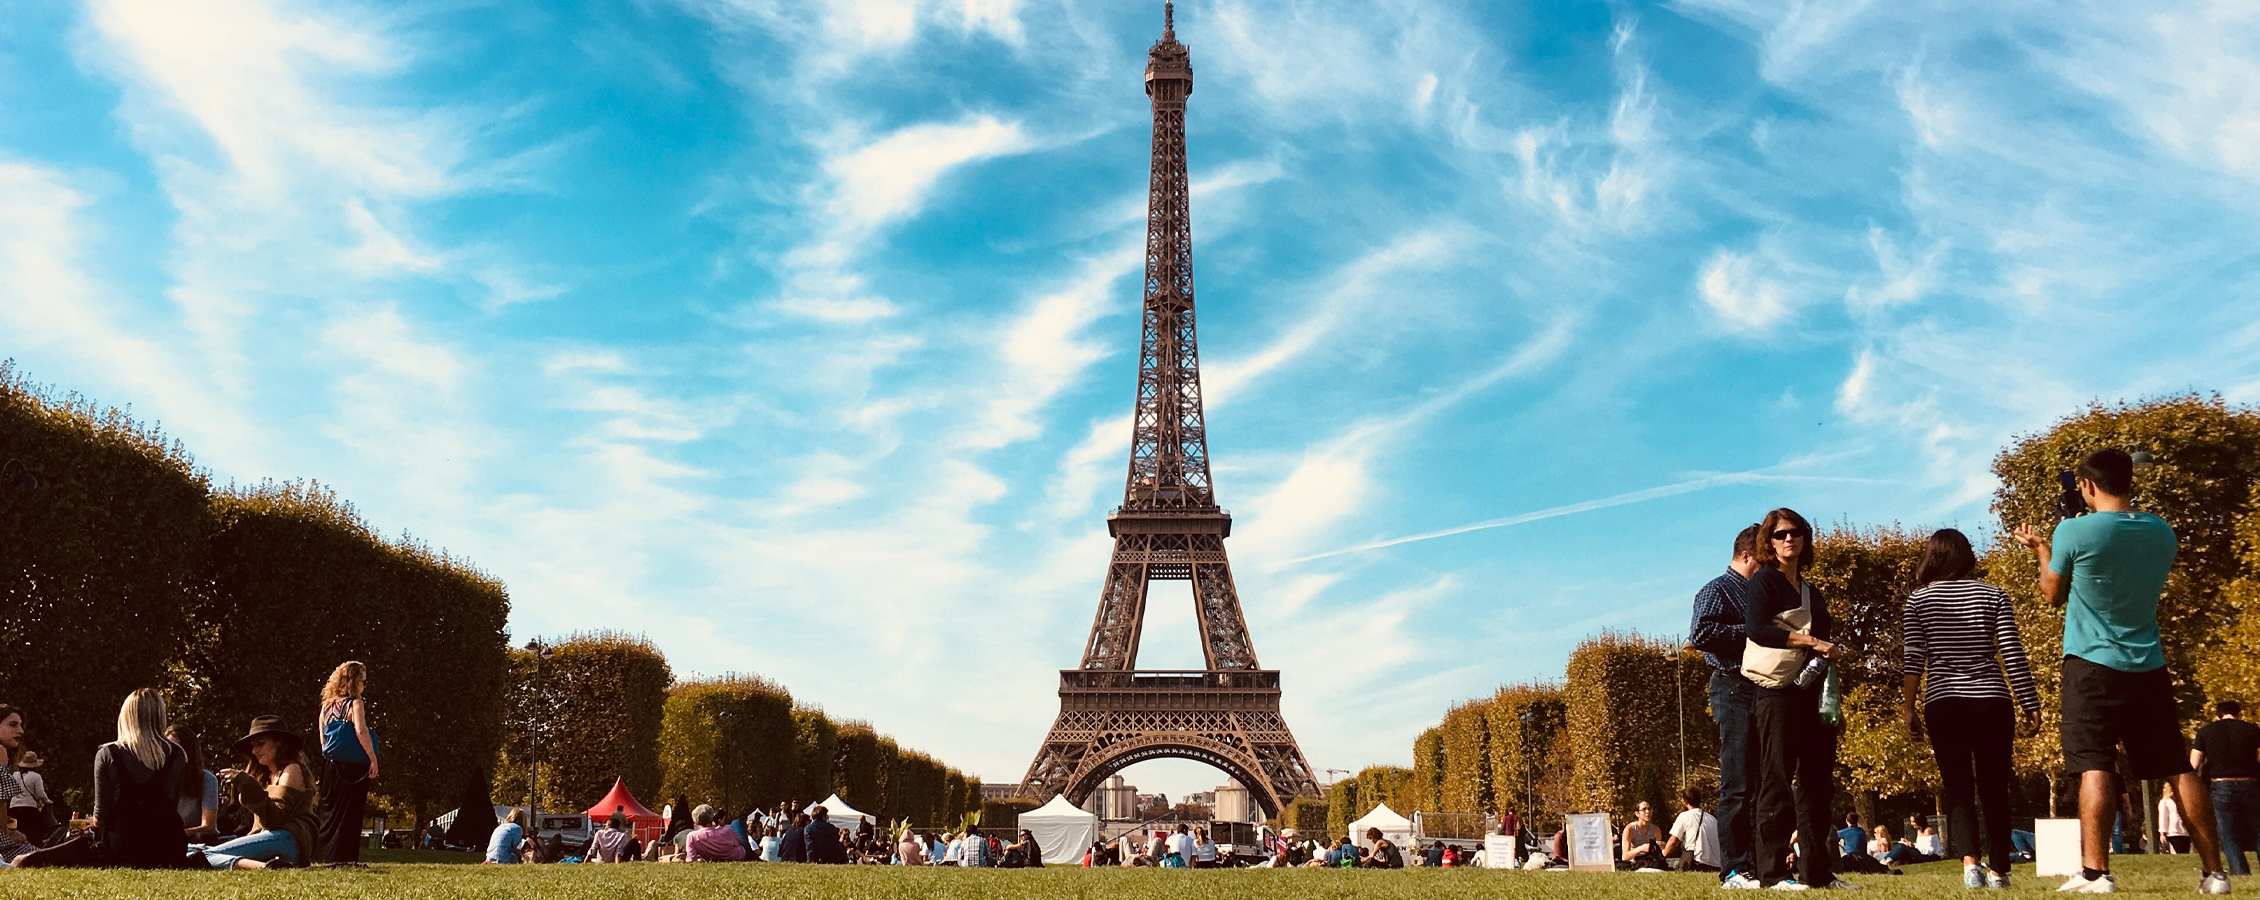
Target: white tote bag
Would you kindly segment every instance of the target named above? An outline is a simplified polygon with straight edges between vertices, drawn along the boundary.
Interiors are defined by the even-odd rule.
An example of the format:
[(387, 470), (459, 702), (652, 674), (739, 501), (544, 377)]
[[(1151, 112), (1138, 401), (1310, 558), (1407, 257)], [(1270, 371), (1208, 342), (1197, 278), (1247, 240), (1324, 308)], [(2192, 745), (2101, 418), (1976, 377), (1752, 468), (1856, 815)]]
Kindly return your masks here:
[[(1742, 673), (1753, 682), (1769, 689), (1788, 688), (1811, 652), (1803, 648), (1770, 648), (1747, 639), (1742, 666)], [(1780, 627), (1791, 632), (1811, 634), (1810, 585), (1800, 585), (1801, 606), (1778, 613), (1773, 621)]]

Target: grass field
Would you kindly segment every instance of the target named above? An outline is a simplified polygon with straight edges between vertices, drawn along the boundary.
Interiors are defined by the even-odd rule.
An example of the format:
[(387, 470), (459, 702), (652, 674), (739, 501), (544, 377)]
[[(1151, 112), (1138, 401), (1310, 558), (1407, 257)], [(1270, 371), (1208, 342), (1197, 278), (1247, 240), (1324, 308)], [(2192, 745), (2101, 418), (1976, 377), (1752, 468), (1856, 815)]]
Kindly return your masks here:
[[(1055, 897), (1082, 900), (1431, 900), (1523, 898), (1538, 900), (1669, 900), (1724, 897), (1713, 876), (1405, 869), (1400, 871), (1099, 869), (985, 870), (836, 867), (772, 864), (566, 866), (479, 866), (375, 861), (368, 869), (258, 872), (0, 871), (0, 898), (28, 898), (228, 898), (410, 898), (414, 900), (588, 898), (661, 898), (804, 897), (828, 900), (1050, 900)], [(2122, 894), (2190, 897), (2198, 879), (2193, 856), (2115, 858)], [(1863, 876), (1861, 898), (1937, 897), (1979, 893), (1962, 889), (1958, 865), (1943, 863), (1909, 868), (1904, 876)], [(2054, 889), (2060, 878), (2034, 879), (2028, 866), (2019, 866), (2012, 893), (2037, 897)], [(2237, 891), (2260, 890), (2260, 885), (2238, 879)]]

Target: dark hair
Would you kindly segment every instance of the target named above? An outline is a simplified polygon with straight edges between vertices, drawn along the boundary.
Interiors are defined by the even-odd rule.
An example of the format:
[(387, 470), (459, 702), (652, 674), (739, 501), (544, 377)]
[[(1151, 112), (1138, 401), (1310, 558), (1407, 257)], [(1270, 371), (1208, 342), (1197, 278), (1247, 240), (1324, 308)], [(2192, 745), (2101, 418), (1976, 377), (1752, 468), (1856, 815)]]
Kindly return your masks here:
[(200, 742), (194, 732), (177, 726), (167, 728), (166, 737), (182, 749), (186, 758), (189, 777), (184, 779), (180, 797), (184, 799), (193, 797), (201, 798), (203, 785), (203, 763), (200, 750)]
[(1847, 814), (1846, 821), (1847, 825), (1858, 825), (1861, 820), (1860, 814), (1856, 811)]
[(1801, 571), (1810, 567), (1813, 561), (1814, 546), (1813, 531), (1808, 521), (1794, 510), (1787, 508), (1778, 508), (1767, 513), (1759, 525), (1756, 556), (1759, 563), (1770, 566), (1778, 566), (1781, 561), (1777, 558), (1772, 539), (1772, 533), (1777, 530), (1777, 526), (1785, 522), (1805, 533), (1806, 537), (1805, 545), (1796, 560)]
[(607, 821), (607, 827), (619, 831), (627, 831), (629, 827), (629, 820), (623, 810), (617, 808)]
[(1366, 831), (1366, 835), (1369, 840), (1381, 840), (1383, 836), (1381, 831), (1376, 827), (1369, 827)]
[(0, 723), (4, 723), (10, 716), (25, 716), (24, 709), (5, 703), (0, 703)]
[(1746, 553), (1756, 556), (1759, 539), (1759, 526), (1753, 523), (1740, 531), (1735, 538), (1732, 551), (1734, 556), (1739, 556)]
[(1685, 804), (1692, 807), (1700, 807), (1703, 795), (1699, 789), (1691, 785), (1681, 790), (1680, 797)]
[(2224, 700), (2215, 704), (2216, 715), (2241, 716), (2241, 702), (2234, 700)]
[(2107, 448), (2089, 453), (2081, 461), (2075, 470), (2076, 476), (2091, 482), (2103, 493), (2116, 497), (2131, 496), (2133, 479), (2133, 460), (2127, 452), (2114, 448)]
[(1918, 587), (1942, 581), (1960, 580), (1969, 577), (1976, 567), (1974, 552), (1967, 537), (1957, 529), (1939, 529), (1931, 535), (1919, 565), (1916, 579)]

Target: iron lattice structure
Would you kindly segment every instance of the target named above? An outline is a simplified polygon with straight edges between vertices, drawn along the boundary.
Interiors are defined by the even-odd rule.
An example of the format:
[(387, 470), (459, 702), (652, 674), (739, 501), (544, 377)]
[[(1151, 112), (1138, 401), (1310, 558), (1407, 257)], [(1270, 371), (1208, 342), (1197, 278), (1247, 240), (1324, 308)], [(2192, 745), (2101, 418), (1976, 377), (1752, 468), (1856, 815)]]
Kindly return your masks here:
[[(1231, 515), (1216, 502), (1209, 466), (1198, 363), (1184, 114), (1193, 83), (1189, 51), (1173, 34), (1173, 4), (1165, 4), (1165, 32), (1150, 50), (1145, 82), (1154, 115), (1140, 360), (1131, 449), (1123, 503), (1107, 519), (1116, 544), (1080, 668), (1061, 672), (1061, 712), (1021, 785), (1021, 794), (1042, 800), (1061, 793), (1080, 805), (1108, 776), (1133, 763), (1165, 756), (1209, 763), (1242, 783), (1267, 814), (1276, 815), (1289, 798), (1319, 796), (1309, 765), (1279, 712), (1279, 673), (1260, 669), (1239, 603), (1223, 541), (1231, 533)], [(1148, 588), (1154, 580), (1190, 580), (1207, 669), (1190, 671), (1135, 671)]]

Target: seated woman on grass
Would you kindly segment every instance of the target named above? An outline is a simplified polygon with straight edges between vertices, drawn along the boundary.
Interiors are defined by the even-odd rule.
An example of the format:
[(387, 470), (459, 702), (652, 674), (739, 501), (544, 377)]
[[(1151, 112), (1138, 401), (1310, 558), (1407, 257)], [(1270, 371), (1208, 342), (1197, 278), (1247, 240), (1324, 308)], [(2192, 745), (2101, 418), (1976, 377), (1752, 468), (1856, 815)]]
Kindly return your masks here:
[(488, 864), (518, 864), (526, 861), (535, 849), (525, 830), (528, 814), (524, 808), (513, 808), (504, 821), (498, 824), (492, 833), (484, 862)]
[(190, 851), (191, 866), (200, 862), (214, 869), (250, 869), (301, 867), (306, 865), (316, 823), (314, 785), (300, 736), (286, 727), (278, 716), (262, 716), (254, 719), (246, 736), (235, 742), (231, 749), (243, 768), (224, 770), (217, 774), (223, 789), (255, 817), (252, 833), (217, 846)]

